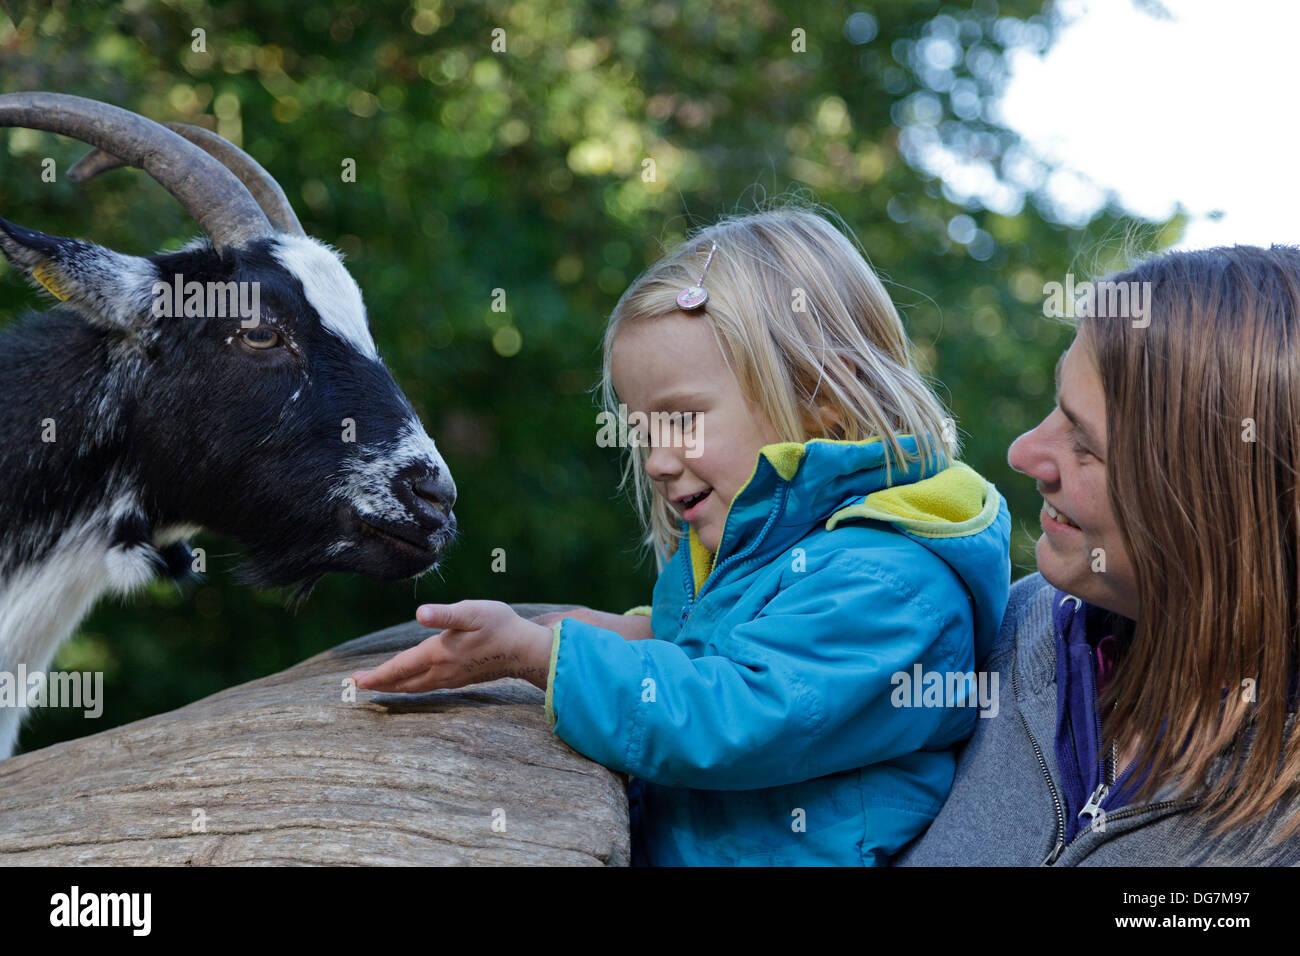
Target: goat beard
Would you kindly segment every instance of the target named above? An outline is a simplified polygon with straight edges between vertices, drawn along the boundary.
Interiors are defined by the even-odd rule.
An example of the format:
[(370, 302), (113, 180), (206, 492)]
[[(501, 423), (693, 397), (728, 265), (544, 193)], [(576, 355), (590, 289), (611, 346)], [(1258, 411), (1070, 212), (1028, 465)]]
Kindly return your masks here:
[(255, 588), (280, 590), (289, 611), (297, 612), (308, 599), (316, 586), (328, 571), (316, 569), (305, 574), (297, 573), (283, 566), (269, 565), (250, 557), (237, 565), (232, 574), (239, 584)]
[(324, 573), (318, 573), (287, 586), (283, 589), (286, 606), (289, 610), (296, 613), (308, 599), (319, 581), (324, 577)]

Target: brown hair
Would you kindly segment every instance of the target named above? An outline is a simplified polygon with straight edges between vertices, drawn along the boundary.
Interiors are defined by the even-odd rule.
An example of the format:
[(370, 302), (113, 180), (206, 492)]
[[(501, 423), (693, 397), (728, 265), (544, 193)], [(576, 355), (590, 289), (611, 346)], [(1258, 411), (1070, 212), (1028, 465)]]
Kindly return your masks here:
[[(1140, 612), (1123, 662), (1101, 699), (1104, 739), (1138, 740), (1152, 772), (1137, 796), (1147, 802), (1162, 784), (1173, 783), (1181, 799), (1205, 787), (1203, 808), (1219, 835), (1239, 825), (1258, 823), (1279, 802), (1296, 795), (1300, 774), (1300, 733), (1285, 739), (1289, 682), (1300, 657), (1300, 587), (1297, 562), (1300, 456), (1300, 248), (1239, 246), (1160, 255), (1110, 279), (1114, 283), (1149, 282), (1148, 313), (1142, 320), (1096, 308), (1080, 320), (1080, 333), (1094, 353), (1106, 401), (1108, 495), (1135, 573)], [(1230, 760), (1210, 787), (1206, 774), (1221, 755)], [(1299, 813), (1287, 823), (1283, 838), (1300, 830)]]

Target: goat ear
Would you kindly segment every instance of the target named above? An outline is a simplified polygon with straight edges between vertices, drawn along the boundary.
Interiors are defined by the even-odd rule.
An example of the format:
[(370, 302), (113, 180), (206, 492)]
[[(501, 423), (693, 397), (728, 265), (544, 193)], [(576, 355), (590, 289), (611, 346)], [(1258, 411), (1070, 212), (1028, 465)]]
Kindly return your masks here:
[(149, 259), (121, 254), (84, 240), (54, 236), (22, 227), (0, 218), (0, 251), (35, 284), (66, 304), (77, 309), (95, 324), (122, 329), (142, 327), (152, 322), (153, 285), (160, 278), (157, 269)]

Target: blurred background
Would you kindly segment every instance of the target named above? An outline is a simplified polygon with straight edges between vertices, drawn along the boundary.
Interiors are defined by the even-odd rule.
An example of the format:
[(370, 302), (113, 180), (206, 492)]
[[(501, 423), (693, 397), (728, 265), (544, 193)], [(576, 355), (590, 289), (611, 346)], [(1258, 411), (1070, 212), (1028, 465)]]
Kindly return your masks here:
[[(1105, 273), (1135, 255), (1177, 244), (1188, 219), (1178, 204), (1139, 217), (1005, 123), (1000, 107), (1014, 56), (1044, 63), (1069, 16), (1035, 0), (943, 4), (927, 0), (850, 5), (779, 0), (411, 2), (137, 0), (114, 6), (57, 0), (36, 5), (6, 4), (0, 19), (0, 88), (62, 91), (102, 99), (154, 118), (207, 124), (251, 153), (282, 183), (309, 233), (340, 248), (364, 293), (378, 347), (448, 461), (458, 486), (462, 538), (438, 573), (394, 585), (334, 574), (294, 613), (276, 593), (247, 591), (230, 579), (235, 542), (200, 534), (209, 558), (207, 579), (182, 591), (160, 581), (127, 605), (108, 598), (85, 620), (54, 666), (105, 671), (105, 716), (89, 723), (76, 711), (36, 710), (19, 741), (26, 751), (174, 708), (234, 684), (271, 673), (351, 638), (412, 618), (417, 603), (468, 598), (579, 603), (616, 611), (649, 600), (654, 562), (640, 552), (633, 508), (618, 492), (618, 450), (597, 447), (594, 395), (604, 323), (619, 294), (642, 269), (695, 226), (792, 192), (828, 205), (845, 219), (888, 284), (924, 367), (955, 414), (970, 463), (1004, 491), (1013, 513), (1013, 577), (1030, 572), (1040, 501), (1032, 482), (1006, 466), (1007, 445), (1052, 408), (1054, 363), (1073, 335), (1067, 325), (1043, 318), (1043, 282)], [(198, 231), (178, 205), (142, 172), (120, 170), (78, 190), (63, 175), (85, 147), (41, 132), (0, 130), (0, 216), (46, 232), (83, 237), (134, 255), (178, 247)], [(0, 264), (0, 326), (41, 301), (11, 268)], [(42, 185), (40, 160), (56, 157), (60, 181)], [(343, 159), (356, 159), (356, 182), (340, 180)], [(492, 311), (493, 289), (505, 289), (507, 312)], [(491, 571), (495, 548), (506, 549), (506, 572)]]

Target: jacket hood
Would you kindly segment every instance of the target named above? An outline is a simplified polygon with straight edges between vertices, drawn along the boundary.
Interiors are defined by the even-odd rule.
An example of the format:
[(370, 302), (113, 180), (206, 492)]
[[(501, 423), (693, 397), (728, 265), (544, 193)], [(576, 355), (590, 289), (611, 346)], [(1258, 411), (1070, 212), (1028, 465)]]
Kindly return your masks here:
[[(1004, 613), (1010, 581), (1010, 517), (1005, 501), (993, 485), (964, 463), (948, 461), (940, 454), (928, 470), (918, 462), (888, 461), (888, 448), (878, 437), (855, 442), (817, 438), (804, 443), (776, 443), (761, 447), (754, 472), (730, 505), (717, 555), (708, 552), (688, 525), (690, 555), (697, 593), (713, 568), (739, 552), (759, 554), (787, 549), (819, 524), (829, 531), (846, 521), (882, 521), (943, 559), (961, 579), (972, 600), (976, 629), (976, 661), (980, 662), (991, 649)], [(909, 454), (917, 452), (915, 436), (902, 435), (898, 441)]]

